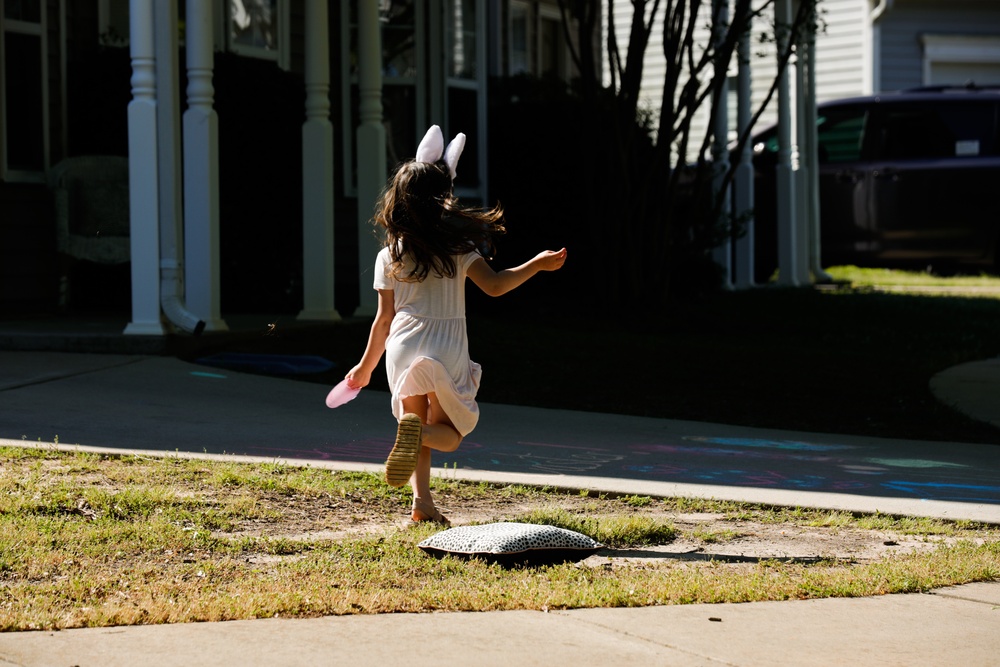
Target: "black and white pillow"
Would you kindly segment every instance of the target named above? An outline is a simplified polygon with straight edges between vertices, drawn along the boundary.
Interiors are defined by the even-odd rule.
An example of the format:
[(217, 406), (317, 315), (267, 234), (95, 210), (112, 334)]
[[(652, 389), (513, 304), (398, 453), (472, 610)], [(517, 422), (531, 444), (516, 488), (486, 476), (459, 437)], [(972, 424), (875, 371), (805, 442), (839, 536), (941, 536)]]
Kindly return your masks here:
[(522, 564), (538, 565), (580, 561), (602, 549), (603, 545), (583, 534), (554, 526), (507, 522), (480, 525), (454, 527), (435, 534), (416, 545), (426, 553), (439, 558), (448, 555), (466, 558), (478, 558), (508, 566)]

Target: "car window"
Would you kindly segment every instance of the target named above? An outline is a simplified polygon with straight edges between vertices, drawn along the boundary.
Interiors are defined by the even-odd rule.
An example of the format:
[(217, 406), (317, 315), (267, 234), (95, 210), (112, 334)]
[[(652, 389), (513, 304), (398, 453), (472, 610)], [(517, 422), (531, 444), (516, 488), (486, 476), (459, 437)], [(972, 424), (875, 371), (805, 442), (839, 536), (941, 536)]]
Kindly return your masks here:
[(817, 120), (819, 162), (824, 163), (853, 162), (860, 160), (864, 131), (868, 114), (864, 108), (850, 108), (846, 109), (820, 110)]
[[(850, 107), (833, 107), (819, 110), (817, 117), (818, 158), (820, 163), (860, 161), (864, 130), (867, 118), (866, 108), (852, 106)], [(776, 132), (772, 131), (760, 138), (754, 148), (755, 152), (777, 153), (778, 141)]]
[(878, 143), (875, 149), (876, 158), (890, 160), (917, 160), (955, 158), (973, 158), (985, 155), (996, 154), (996, 142), (994, 138), (994, 108), (989, 103), (950, 102), (898, 105), (885, 108), (882, 113)]

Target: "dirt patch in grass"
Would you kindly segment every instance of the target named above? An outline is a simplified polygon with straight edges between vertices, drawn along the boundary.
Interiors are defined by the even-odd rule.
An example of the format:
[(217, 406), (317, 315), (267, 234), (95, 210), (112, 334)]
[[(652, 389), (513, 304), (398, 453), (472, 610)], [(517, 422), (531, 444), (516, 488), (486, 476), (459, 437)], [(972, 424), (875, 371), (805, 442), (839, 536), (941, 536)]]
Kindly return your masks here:
[[(636, 565), (654, 562), (727, 563), (735, 564), (771, 560), (806, 563), (831, 560), (849, 563), (873, 562), (894, 555), (935, 550), (941, 545), (954, 543), (958, 538), (948, 535), (909, 534), (899, 530), (868, 529), (849, 526), (808, 524), (829, 522), (830, 513), (817, 512), (804, 525), (789, 517), (783, 520), (780, 513), (761, 509), (761, 519), (737, 519), (720, 512), (690, 512), (676, 509), (666, 500), (650, 499), (646, 507), (629, 506), (627, 499), (570, 495), (545, 495), (517, 501), (488, 493), (475, 497), (445, 492), (437, 503), (455, 526), (521, 520), (533, 511), (565, 511), (575, 516), (600, 517), (631, 515), (673, 524), (678, 536), (667, 543), (631, 548), (607, 548), (585, 561), (583, 565)], [(405, 509), (397, 503), (382, 503), (359, 496), (341, 498), (268, 496), (258, 500), (266, 509), (280, 518), (244, 522), (237, 531), (213, 533), (219, 537), (264, 537), (302, 542), (382, 534), (387, 531), (416, 528)]]

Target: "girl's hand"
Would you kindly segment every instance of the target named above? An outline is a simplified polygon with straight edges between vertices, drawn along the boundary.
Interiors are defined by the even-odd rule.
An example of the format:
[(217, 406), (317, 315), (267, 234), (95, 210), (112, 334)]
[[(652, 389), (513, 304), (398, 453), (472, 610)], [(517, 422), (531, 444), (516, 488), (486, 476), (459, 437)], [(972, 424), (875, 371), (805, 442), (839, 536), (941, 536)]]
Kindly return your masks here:
[(359, 389), (363, 388), (369, 384), (371, 377), (371, 371), (366, 371), (359, 365), (353, 368), (345, 377), (350, 388), (355, 389)]
[(554, 271), (560, 269), (565, 263), (567, 252), (565, 248), (558, 251), (543, 251), (522, 265), (496, 272), (489, 266), (484, 258), (478, 258), (471, 263), (468, 270), (468, 277), (486, 294), (492, 296), (499, 296), (507, 293), (521, 285), (541, 271)]
[(563, 267), (567, 257), (567, 251), (565, 247), (558, 251), (544, 251), (540, 253), (535, 257), (539, 270), (546, 271), (555, 271)]

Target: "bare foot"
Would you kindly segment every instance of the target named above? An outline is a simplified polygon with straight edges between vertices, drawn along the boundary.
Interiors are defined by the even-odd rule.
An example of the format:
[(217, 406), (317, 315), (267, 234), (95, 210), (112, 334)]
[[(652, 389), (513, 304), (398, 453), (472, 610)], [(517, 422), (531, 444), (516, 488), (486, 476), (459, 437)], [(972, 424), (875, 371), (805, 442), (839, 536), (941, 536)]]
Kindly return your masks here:
[(450, 526), (450, 522), (436, 507), (433, 502), (419, 498), (415, 498), (411, 514), (412, 521), (417, 522), (424, 522), (428, 521), (440, 524), (446, 526)]

